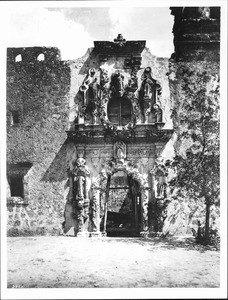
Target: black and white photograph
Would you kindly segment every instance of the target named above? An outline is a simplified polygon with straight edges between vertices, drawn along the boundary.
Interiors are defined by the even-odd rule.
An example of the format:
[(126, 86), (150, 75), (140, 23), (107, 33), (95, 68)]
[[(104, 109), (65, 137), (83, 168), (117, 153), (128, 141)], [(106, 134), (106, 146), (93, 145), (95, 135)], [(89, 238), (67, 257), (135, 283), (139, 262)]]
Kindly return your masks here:
[(1, 299), (187, 299), (225, 299), (227, 295), (227, 33), (227, 4), (226, 0), (176, 1), (119, 1), (0, 1), (1, 48), (1, 275)]

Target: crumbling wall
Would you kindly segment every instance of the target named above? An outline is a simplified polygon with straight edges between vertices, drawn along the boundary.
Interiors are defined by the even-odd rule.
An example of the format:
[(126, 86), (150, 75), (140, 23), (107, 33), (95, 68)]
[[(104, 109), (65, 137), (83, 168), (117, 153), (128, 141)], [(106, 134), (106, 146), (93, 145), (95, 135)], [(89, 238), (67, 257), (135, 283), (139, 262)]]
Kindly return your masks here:
[[(67, 62), (60, 61), (59, 50), (55, 48), (47, 48), (35, 47), (33, 48), (9, 48), (7, 52), (7, 165), (7, 173), (8, 177), (16, 175), (18, 165), (25, 163), (32, 164), (24, 173), (24, 199), (18, 202), (15, 197), (8, 199), (8, 232), (10, 235), (27, 234), (32, 234), (59, 233), (61, 230), (61, 224), (64, 220), (63, 216), (65, 203), (64, 202), (65, 183), (67, 178), (66, 171), (66, 133), (68, 121), (68, 95), (70, 84), (70, 69)], [(12, 119), (12, 112), (17, 110), (20, 122), (14, 123)], [(45, 57), (44, 61), (38, 61), (37, 57), (40, 53), (44, 53)], [(20, 53), (23, 59), (15, 63), (15, 57)]]
[[(172, 117), (175, 139), (174, 137), (173, 144), (175, 155), (183, 155), (188, 147), (192, 144), (192, 140), (181, 137), (181, 133), (185, 130), (183, 116), (187, 111), (183, 111), (183, 105), (187, 99), (193, 95), (195, 91), (193, 86), (187, 86), (184, 78), (188, 78), (188, 82), (192, 83), (196, 82), (206, 74), (208, 75), (207, 93), (214, 93), (219, 84), (220, 62), (220, 7), (193, 7), (191, 8), (171, 7), (171, 11), (175, 18), (173, 29), (175, 50), (169, 62), (169, 77), (170, 99), (172, 106)], [(164, 222), (163, 233), (165, 235), (191, 234), (191, 228), (197, 229), (197, 219), (202, 225), (205, 221), (205, 204), (203, 199), (200, 199), (196, 202), (191, 199), (186, 192), (186, 197), (180, 201), (173, 199), (167, 208), (166, 217)], [(219, 207), (211, 206), (211, 219), (216, 215), (219, 219)], [(190, 90), (191, 94), (187, 95)]]

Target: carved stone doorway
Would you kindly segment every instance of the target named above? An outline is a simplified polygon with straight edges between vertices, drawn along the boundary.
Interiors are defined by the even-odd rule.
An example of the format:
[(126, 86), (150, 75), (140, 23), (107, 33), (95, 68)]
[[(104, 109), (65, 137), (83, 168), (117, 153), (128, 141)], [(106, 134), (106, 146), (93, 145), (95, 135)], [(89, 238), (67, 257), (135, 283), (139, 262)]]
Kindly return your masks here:
[(101, 231), (105, 231), (107, 234), (107, 236), (113, 236), (131, 237), (140, 235), (142, 214), (141, 207), (141, 198), (140, 193), (138, 187), (138, 183), (123, 171), (119, 171), (110, 176), (107, 186), (106, 196), (108, 199), (106, 206), (105, 205), (103, 199), (101, 199), (101, 205), (103, 212), (103, 216), (101, 222)]

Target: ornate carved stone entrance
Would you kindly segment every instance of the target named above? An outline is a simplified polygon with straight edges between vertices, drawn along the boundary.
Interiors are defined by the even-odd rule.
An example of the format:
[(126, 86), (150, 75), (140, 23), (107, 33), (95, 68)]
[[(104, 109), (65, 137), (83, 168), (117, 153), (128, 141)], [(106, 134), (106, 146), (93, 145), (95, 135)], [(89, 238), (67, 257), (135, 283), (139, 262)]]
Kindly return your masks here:
[(92, 185), (93, 197), (93, 230), (92, 235), (100, 234), (101, 231), (103, 235), (116, 235), (129, 236), (138, 235), (142, 232), (148, 230), (148, 192), (146, 188), (146, 183), (142, 175), (128, 162), (124, 163), (118, 162), (111, 162), (107, 169), (107, 173), (104, 169), (99, 175), (96, 184)]
[[(65, 232), (73, 227), (76, 235), (96, 236), (118, 234), (129, 235), (148, 234), (149, 229), (154, 231), (156, 219), (154, 211), (156, 206), (156, 193), (161, 194), (165, 191), (162, 175), (157, 174), (159, 189), (155, 187), (157, 181), (153, 181), (151, 172), (161, 151), (171, 136), (173, 131), (164, 127), (168, 118), (166, 105), (168, 81), (164, 84), (161, 80), (165, 75), (158, 80), (153, 73), (150, 61), (147, 67), (147, 58), (142, 55), (145, 45), (145, 41), (126, 41), (119, 36), (112, 42), (94, 42), (95, 46), (93, 60), (96, 56), (96, 63), (86, 67), (87, 72), (74, 99), (75, 107), (75, 117), (68, 131), (68, 141), (74, 149), (69, 156), (69, 172), (71, 180), (70, 191), (70, 196), (67, 206), (68, 215), (66, 219)], [(143, 68), (140, 66), (144, 59)], [(163, 100), (163, 89), (165, 96)], [(148, 217), (148, 208), (150, 212)]]

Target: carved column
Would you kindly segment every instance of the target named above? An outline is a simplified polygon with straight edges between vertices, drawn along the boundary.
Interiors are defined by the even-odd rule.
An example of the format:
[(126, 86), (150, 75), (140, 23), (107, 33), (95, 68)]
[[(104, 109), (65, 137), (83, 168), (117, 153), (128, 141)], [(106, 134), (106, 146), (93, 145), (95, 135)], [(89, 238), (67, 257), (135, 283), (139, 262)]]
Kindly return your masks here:
[(89, 218), (89, 207), (88, 186), (88, 176), (90, 173), (86, 165), (85, 164), (86, 162), (84, 158), (80, 157), (76, 160), (75, 165), (75, 167), (72, 172), (73, 182), (73, 199), (75, 211), (75, 215), (77, 220), (77, 230), (78, 232), (77, 236), (81, 236), (84, 235), (87, 230)]
[(92, 229), (91, 236), (101, 236), (100, 229), (100, 189), (96, 188), (93, 188), (92, 195)]
[(153, 235), (157, 235), (161, 234), (165, 217), (166, 217), (167, 195), (167, 179), (168, 173), (166, 167), (161, 163), (157, 162), (151, 172), (151, 173), (153, 180), (154, 189), (155, 201), (153, 207), (153, 214), (154, 218), (153, 223)]
[(140, 233), (141, 236), (147, 236), (148, 232), (148, 206), (149, 196), (149, 192), (148, 188), (142, 191), (141, 198), (142, 204), (141, 202), (142, 208), (142, 231)]

